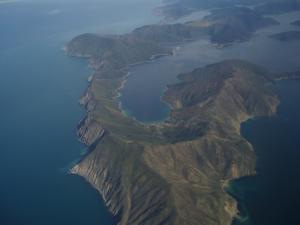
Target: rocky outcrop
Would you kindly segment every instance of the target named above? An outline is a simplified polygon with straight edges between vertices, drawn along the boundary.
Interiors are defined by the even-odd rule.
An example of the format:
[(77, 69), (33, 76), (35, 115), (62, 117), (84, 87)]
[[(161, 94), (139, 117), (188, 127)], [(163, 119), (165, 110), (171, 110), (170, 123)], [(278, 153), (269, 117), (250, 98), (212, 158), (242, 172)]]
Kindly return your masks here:
[(89, 113), (79, 124), (77, 133), (81, 141), (85, 144), (89, 146), (96, 142), (98, 140), (104, 135), (105, 131), (103, 127), (92, 117), (91, 113)]
[(87, 112), (86, 116), (81, 120), (77, 127), (77, 134), (81, 142), (89, 146), (98, 141), (104, 135), (105, 131), (105, 130), (97, 120), (93, 114), (93, 110), (95, 109), (97, 103), (93, 96), (91, 92), (91, 86), (89, 86), (84, 96), (80, 99), (79, 103), (84, 106)]

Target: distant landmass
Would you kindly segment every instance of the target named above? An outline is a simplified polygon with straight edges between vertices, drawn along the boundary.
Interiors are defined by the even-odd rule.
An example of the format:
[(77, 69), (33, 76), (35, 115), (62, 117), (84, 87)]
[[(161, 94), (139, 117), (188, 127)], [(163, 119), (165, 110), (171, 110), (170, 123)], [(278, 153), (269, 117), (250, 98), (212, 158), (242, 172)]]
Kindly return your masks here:
[(0, 0), (0, 4), (10, 3), (22, 1), (23, 0)]
[(293, 22), (292, 21), (291, 25), (298, 26), (300, 26), (300, 20), (297, 20)]
[(300, 10), (300, 1), (298, 0), (269, 0), (271, 1), (267, 1), (265, 4), (261, 4), (255, 7), (255, 11), (262, 14), (279, 14), (291, 12)]
[(285, 42), (286, 41), (295, 41), (300, 40), (300, 31), (286, 31), (288, 32), (283, 32), (271, 35), (270, 37), (277, 40)]
[(260, 3), (262, 2), (259, 0), (254, 0), (250, 1), (246, 0), (209, 0), (211, 1), (203, 0), (172, 0), (168, 1), (165, 1), (166, 5), (157, 9), (157, 12), (162, 15), (167, 19), (170, 20), (174, 20), (192, 13), (199, 10), (209, 10), (219, 8), (233, 7), (234, 5), (244, 6), (254, 5)]
[(278, 14), (290, 12), (300, 10), (300, 0), (267, 0), (262, 2), (261, 0), (209, 0), (211, 1), (203, 0), (178, 0), (174, 1), (170, 0), (172, 1), (167, 1), (166, 5), (157, 9), (157, 12), (162, 15), (168, 20), (174, 20), (192, 13), (199, 10), (211, 10), (217, 8), (223, 8), (235, 6), (243, 6), (251, 8), (257, 12), (263, 15)]
[[(121, 48), (130, 45), (146, 45), (151, 48), (149, 45), (154, 46), (165, 43), (180, 42), (195, 40), (202, 38), (209, 37), (212, 43), (219, 44), (219, 45), (226, 44), (236, 41), (244, 41), (250, 38), (252, 33), (261, 28), (278, 24), (278, 22), (271, 18), (264, 17), (250, 9), (241, 7), (233, 7), (231, 8), (221, 9), (212, 11), (211, 15), (207, 16), (201, 20), (192, 21), (182, 24), (152, 25), (147, 25), (136, 29), (130, 34), (119, 36), (103, 36), (88, 34), (82, 35), (73, 40), (69, 45), (68, 52), (72, 54), (72, 51), (77, 50), (84, 56), (89, 56), (102, 53), (103, 47), (106, 50), (111, 47), (116, 47)], [(83, 47), (83, 51), (79, 50)]]

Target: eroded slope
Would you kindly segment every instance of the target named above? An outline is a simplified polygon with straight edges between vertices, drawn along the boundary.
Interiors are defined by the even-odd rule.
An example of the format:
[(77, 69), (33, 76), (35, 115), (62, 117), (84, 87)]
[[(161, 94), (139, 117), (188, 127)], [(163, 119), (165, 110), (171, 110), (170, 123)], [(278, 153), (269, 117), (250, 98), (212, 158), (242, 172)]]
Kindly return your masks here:
[[(118, 85), (106, 86), (107, 82), (115, 79), (105, 78), (105, 85), (97, 87), (103, 78), (100, 73), (96, 74), (87, 93), (85, 100), (88, 111), (87, 119), (92, 115), (95, 124), (105, 131), (96, 141), (89, 143), (91, 152), (79, 163), (71, 171), (86, 178), (102, 195), (113, 214), (119, 217), (119, 224), (147, 224), (151, 225), (170, 224), (186, 225), (197, 224), (209, 225), (220, 224), (229, 225), (236, 212), (236, 203), (223, 189), (226, 181), (255, 173), (255, 154), (251, 146), (240, 134), (240, 123), (254, 116), (267, 116), (275, 113), (278, 101), (268, 87), (273, 84), (269, 77), (269, 73), (257, 66), (240, 61), (232, 60), (197, 69), (190, 73), (180, 75), (181, 83), (169, 87), (164, 98), (173, 108), (170, 120), (158, 125), (145, 126), (125, 117), (115, 105)], [(80, 124), (85, 128), (80, 135), (83, 137), (90, 132), (90, 124)], [(112, 113), (103, 115), (102, 108), (108, 108)], [(100, 87), (110, 90), (109, 94), (104, 94)]]

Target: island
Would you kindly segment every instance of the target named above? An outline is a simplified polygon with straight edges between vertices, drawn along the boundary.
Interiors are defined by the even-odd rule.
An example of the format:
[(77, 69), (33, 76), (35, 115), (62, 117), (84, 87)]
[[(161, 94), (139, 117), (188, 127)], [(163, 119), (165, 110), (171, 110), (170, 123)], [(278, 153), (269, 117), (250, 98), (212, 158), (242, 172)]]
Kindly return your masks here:
[(297, 30), (293, 31), (288, 31), (275, 34), (269, 36), (272, 38), (279, 41), (285, 42), (296, 41), (300, 40), (300, 31), (296, 31)]

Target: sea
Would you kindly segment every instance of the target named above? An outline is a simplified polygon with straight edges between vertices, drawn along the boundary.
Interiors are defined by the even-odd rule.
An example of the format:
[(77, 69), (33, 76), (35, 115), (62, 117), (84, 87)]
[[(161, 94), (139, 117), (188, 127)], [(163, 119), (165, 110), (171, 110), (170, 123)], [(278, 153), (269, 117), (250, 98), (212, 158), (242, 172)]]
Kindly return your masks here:
[(87, 80), (92, 72), (87, 65), (87, 60), (67, 57), (62, 49), (67, 42), (77, 35), (87, 32), (118, 34), (126, 33), (141, 25), (158, 22), (159, 18), (153, 13), (153, 9), (161, 4), (158, 0), (21, 0), (17, 1), (0, 1), (0, 125), (0, 225), (107, 225), (114, 224), (115, 220), (107, 210), (99, 194), (83, 178), (68, 174), (69, 170), (85, 151), (85, 146), (79, 143), (76, 133), (76, 127), (79, 120), (83, 118), (85, 112), (83, 108), (79, 106), (78, 101), (88, 85)]

